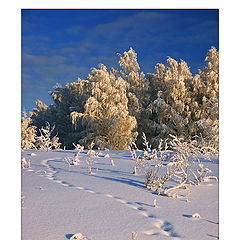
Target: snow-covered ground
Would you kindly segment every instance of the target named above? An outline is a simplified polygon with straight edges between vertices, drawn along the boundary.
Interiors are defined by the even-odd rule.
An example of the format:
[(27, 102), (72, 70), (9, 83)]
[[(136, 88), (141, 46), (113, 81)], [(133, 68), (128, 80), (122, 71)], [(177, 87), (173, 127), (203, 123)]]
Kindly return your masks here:
[[(184, 190), (182, 198), (171, 198), (157, 195), (144, 187), (145, 179), (144, 173), (136, 175), (133, 174), (134, 163), (128, 151), (102, 151), (97, 159), (95, 157), (91, 176), (88, 172), (86, 161), (87, 157), (86, 151), (80, 154), (80, 165), (69, 165), (64, 159), (75, 155), (77, 151), (56, 151), (26, 150), (21, 153), (26, 160), (30, 161), (31, 167), (22, 169), (22, 240), (50, 240), (71, 239), (75, 233), (82, 233), (87, 239), (96, 240), (131, 240), (133, 232), (137, 233), (136, 240), (179, 239), (197, 240), (212, 239), (218, 239), (218, 181), (211, 180), (198, 186), (190, 186), (190, 190)], [(218, 176), (218, 160), (214, 159), (210, 161), (205, 161), (203, 165), (212, 170), (212, 175)]]

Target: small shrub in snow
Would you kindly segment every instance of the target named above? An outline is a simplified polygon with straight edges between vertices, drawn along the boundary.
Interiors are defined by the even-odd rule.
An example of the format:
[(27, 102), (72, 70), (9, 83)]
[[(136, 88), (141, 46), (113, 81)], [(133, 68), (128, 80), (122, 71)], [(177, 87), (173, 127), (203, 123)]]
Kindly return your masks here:
[(31, 161), (29, 160), (30, 161), (26, 161), (26, 160), (23, 156), (21, 159), (21, 168), (23, 168), (28, 167), (26, 168), (31, 168), (31, 164), (30, 166)]
[(88, 157), (87, 159), (86, 159), (89, 172), (89, 174), (92, 174), (93, 157), (94, 154), (95, 156), (95, 151), (92, 150), (94, 146), (94, 145), (93, 141), (88, 148), (89, 149), (87, 153)]
[(40, 135), (41, 136), (36, 137), (36, 147), (39, 149), (48, 151), (54, 148), (55, 149), (59, 149), (61, 143), (58, 142), (59, 138), (57, 136), (51, 137), (53, 130), (54, 132), (55, 126), (54, 124), (52, 128), (51, 128), (49, 123), (47, 121), (46, 123), (46, 127), (44, 128), (39, 129)]
[(156, 161), (157, 159), (157, 152), (155, 149), (152, 151), (150, 146), (149, 145), (148, 141), (147, 141), (145, 133), (144, 132), (142, 137), (144, 142), (143, 143), (144, 147), (145, 147), (143, 151), (143, 156), (139, 155), (137, 155), (136, 150), (136, 145), (135, 143), (131, 143), (129, 147), (129, 150), (131, 154), (133, 162), (134, 160), (135, 162), (135, 164), (133, 173), (136, 174), (137, 174), (137, 170), (141, 168), (146, 168), (151, 160)]
[(60, 149), (61, 142), (60, 144), (59, 139), (57, 136), (54, 136), (51, 141), (51, 145), (52, 145), (51, 149)]
[(188, 184), (199, 185), (202, 181), (206, 181), (211, 178), (218, 179), (213, 176), (206, 176), (211, 172), (207, 167), (206, 169), (201, 161), (201, 157), (202, 157), (209, 152), (204, 148), (198, 148), (196, 141), (184, 141), (184, 139), (178, 138), (176, 136), (170, 135), (171, 139), (163, 144), (162, 139), (157, 149), (151, 150), (144, 133), (143, 137), (145, 149), (143, 155), (137, 155), (135, 150), (130, 147), (132, 158), (136, 163), (134, 167), (134, 172), (136, 175), (137, 169), (141, 168), (145, 170), (146, 182), (145, 186), (161, 195), (172, 197), (178, 197), (177, 190), (182, 189), (186, 189)]
[(74, 163), (77, 163), (73, 165), (79, 165), (80, 164), (79, 153), (80, 152), (76, 153), (74, 156), (74, 160), (73, 158)]
[(158, 148), (159, 149), (155, 149), (151, 150), (151, 146), (149, 146), (148, 142), (144, 133), (143, 134), (143, 139), (144, 143), (142, 144), (146, 147), (143, 149), (143, 153), (142, 157), (141, 154), (137, 154), (136, 149), (135, 151), (136, 146), (133, 142), (129, 147), (129, 150), (131, 154), (133, 162), (135, 160), (135, 164), (133, 173), (136, 174), (138, 169), (143, 169), (148, 172), (147, 175), (149, 174), (149, 178), (151, 174), (154, 174), (152, 170), (153, 170), (151, 165), (155, 164), (154, 165), (158, 171), (162, 166), (163, 161), (166, 161), (168, 157), (168, 146), (165, 140), (165, 146), (163, 149), (163, 141), (160, 141)]
[(27, 162), (25, 158), (23, 156), (21, 159), (21, 168), (25, 168), (25, 165), (27, 165)]
[(88, 150), (87, 155), (95, 155), (95, 151), (93, 150)]
[(77, 153), (76, 153), (71, 161), (70, 165), (78, 165), (80, 164), (80, 160), (79, 157), (80, 153), (84, 150), (84, 147), (79, 144), (75, 145), (73, 142), (73, 144), (75, 148), (76, 151), (77, 149)]
[(131, 154), (132, 160), (136, 162), (135, 163), (133, 174), (137, 174), (137, 170), (141, 164), (141, 160), (140, 155), (137, 155), (135, 149), (133, 149), (131, 148), (132, 144), (129, 146), (129, 150)]
[(211, 173), (211, 170), (207, 168), (204, 168), (203, 164), (201, 163), (198, 164), (198, 168), (194, 173), (194, 170), (190, 169), (190, 171), (194, 177), (194, 181), (192, 182), (194, 185), (198, 185), (203, 181), (204, 181), (210, 177), (211, 176), (207, 176), (208, 173)]
[(80, 163), (80, 161), (78, 157), (78, 154), (75, 154), (74, 157), (67, 157), (63, 159), (70, 165), (79, 165)]
[[(170, 141), (170, 145), (172, 152), (169, 164), (166, 165), (166, 169), (165, 174), (159, 176), (156, 174), (152, 177), (156, 178), (152, 181), (151, 188), (155, 187), (155, 191), (156, 191), (160, 194), (168, 196), (176, 196), (176, 191), (181, 188), (186, 188), (186, 184), (190, 183), (195, 185), (199, 184), (202, 180), (202, 179), (204, 173), (204, 178), (209, 171), (205, 168), (204, 168), (202, 163), (200, 163), (199, 156), (200, 152), (199, 148), (195, 146), (195, 141), (187, 142), (172, 135), (172, 140)], [(175, 182), (176, 184), (172, 186), (166, 186), (166, 183), (171, 180)], [(195, 169), (195, 162), (197, 162), (193, 160), (198, 160), (198, 170)], [(175, 194), (171, 194), (174, 190)]]
[(73, 142), (73, 144), (75, 148), (75, 151), (76, 149), (79, 153), (84, 151), (84, 146), (79, 145), (81, 144), (76, 144), (76, 146)]

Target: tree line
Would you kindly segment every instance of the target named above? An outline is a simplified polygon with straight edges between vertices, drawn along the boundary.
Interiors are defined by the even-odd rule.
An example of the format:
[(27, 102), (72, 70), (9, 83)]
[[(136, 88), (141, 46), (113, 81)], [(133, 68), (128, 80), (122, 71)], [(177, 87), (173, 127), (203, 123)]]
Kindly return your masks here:
[(79, 78), (75, 81), (67, 84), (63, 87), (58, 83), (50, 93), (54, 103), (48, 106), (39, 100), (36, 101), (36, 105), (29, 117), (24, 112), (22, 119), (22, 148), (41, 148), (41, 143), (39, 143), (44, 129), (52, 127), (51, 134), (55, 135), (53, 146), (64, 146), (68, 149), (73, 149), (73, 143), (88, 146), (93, 142), (97, 148), (104, 149), (104, 148), (122, 150), (126, 150), (131, 142), (136, 142), (138, 147), (142, 149), (142, 133), (145, 133), (152, 147), (157, 147), (161, 139), (167, 139), (170, 134), (187, 140), (197, 138), (200, 144), (204, 143), (217, 149), (218, 143), (219, 114), (218, 110), (219, 94), (219, 54), (214, 46), (207, 52), (205, 68), (199, 69), (197, 74), (193, 75), (185, 61), (177, 61), (168, 56), (167, 64), (157, 63), (155, 67), (155, 72), (145, 75), (140, 69), (137, 59), (137, 54), (132, 48), (122, 54), (118, 54), (119, 70), (112, 67), (109, 71), (106, 66), (101, 63), (98, 68), (93, 68), (87, 79), (83, 80)]

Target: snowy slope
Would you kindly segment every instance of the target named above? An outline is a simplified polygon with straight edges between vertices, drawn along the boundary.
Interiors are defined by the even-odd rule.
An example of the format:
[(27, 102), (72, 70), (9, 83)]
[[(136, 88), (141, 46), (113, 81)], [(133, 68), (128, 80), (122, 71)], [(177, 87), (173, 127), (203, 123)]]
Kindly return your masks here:
[[(47, 152), (39, 150), (24, 150), (21, 155), (31, 162), (31, 168), (22, 168), (22, 240), (46, 240), (69, 239), (76, 233), (82, 233), (87, 239), (96, 240), (126, 240), (131, 238), (133, 232), (137, 232), (137, 240), (178, 239), (201, 240), (218, 238), (218, 181), (212, 180), (196, 187), (190, 186), (191, 193), (186, 197), (174, 199), (157, 195), (144, 187), (145, 177), (143, 173), (138, 175), (132, 175), (134, 164), (128, 151), (103, 151), (95, 160), (91, 176), (88, 172), (86, 161), (87, 156), (86, 151), (80, 154), (80, 165), (68, 165), (64, 158), (73, 157), (76, 151), (53, 151)], [(212, 170), (214, 175), (218, 177), (218, 160), (204, 162), (205, 166)], [(157, 207), (153, 207), (155, 198)], [(191, 215), (196, 214), (196, 219)], [(109, 154), (109, 158), (103, 156)], [(114, 160), (114, 166), (110, 163)], [(185, 191), (184, 196), (189, 193)]]

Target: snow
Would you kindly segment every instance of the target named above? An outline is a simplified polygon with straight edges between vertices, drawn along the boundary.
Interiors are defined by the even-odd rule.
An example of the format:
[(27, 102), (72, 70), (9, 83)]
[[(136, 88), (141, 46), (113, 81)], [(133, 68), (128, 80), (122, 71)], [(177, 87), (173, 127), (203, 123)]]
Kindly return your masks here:
[[(102, 154), (95, 158), (92, 167), (92, 174), (89, 174), (86, 160), (88, 156), (86, 151), (79, 153), (80, 165), (70, 165), (64, 160), (67, 156), (72, 159), (78, 150), (55, 150), (47, 152), (40, 150), (23, 150), (22, 155), (27, 161), (31, 160), (31, 168), (22, 168), (22, 207), (22, 240), (80, 239), (103, 240), (113, 239), (118, 240), (130, 239), (136, 233), (136, 240), (178, 239), (201, 240), (218, 238), (218, 182), (212, 179), (197, 186), (190, 186), (187, 195), (187, 190), (182, 190), (183, 198), (171, 198), (157, 195), (144, 187), (145, 179), (144, 173), (133, 174), (134, 164), (129, 151), (106, 151), (110, 158), (114, 161), (114, 165)], [(218, 158), (211, 161), (206, 161), (202, 164), (212, 171), (212, 175), (218, 177)]]
[(82, 240), (80, 239), (84, 240), (82, 239), (88, 239), (80, 233), (77, 233), (73, 235), (70, 239), (71, 240), (75, 240), (73, 239), (78, 240)]

